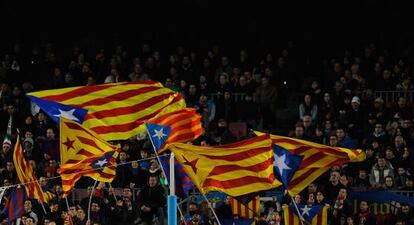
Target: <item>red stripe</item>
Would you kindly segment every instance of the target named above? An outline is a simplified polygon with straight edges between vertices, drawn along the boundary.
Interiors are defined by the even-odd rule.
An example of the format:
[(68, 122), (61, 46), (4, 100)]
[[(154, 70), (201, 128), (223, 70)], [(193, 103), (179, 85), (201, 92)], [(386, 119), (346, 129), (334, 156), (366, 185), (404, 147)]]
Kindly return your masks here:
[(205, 157), (210, 159), (221, 160), (232, 161), (232, 162), (236, 161), (240, 161), (246, 159), (251, 158), (257, 155), (267, 152), (271, 151), (270, 146), (268, 147), (255, 148), (253, 149), (233, 154), (218, 156), (213, 156), (211, 155), (199, 154)]
[(208, 176), (220, 175), (221, 174), (229, 172), (233, 172), (239, 170), (245, 170), (254, 172), (258, 172), (262, 171), (266, 169), (273, 164), (274, 159), (273, 156), (265, 161), (264, 161), (251, 166), (228, 165), (223, 165), (215, 166)]
[(288, 216), (289, 214), (288, 218), (288, 222), (287, 225), (295, 225), (294, 222), (294, 213), (292, 212), (287, 208), (286, 210), (288, 210)]
[(77, 136), (77, 137), (81, 143), (87, 145), (91, 146), (95, 148), (101, 152), (106, 152), (98, 146), (96, 145), (95, 141), (81, 136)]
[(236, 206), (237, 208), (237, 212), (240, 217), (242, 216), (242, 209), (240, 208), (242, 208), (240, 203), (238, 201), (234, 200), (236, 205), (238, 206)]
[(188, 116), (189, 117), (193, 117), (191, 116), (197, 115), (195, 109), (191, 109), (185, 108), (187, 109), (184, 109), (172, 112), (153, 119), (152, 118), (151, 123), (162, 124), (166, 123), (165, 122), (165, 120), (167, 120), (171, 117), (176, 116), (174, 115), (179, 115), (184, 114)]
[(250, 210), (252, 211), (253, 217), (256, 216), (257, 208), (257, 199), (253, 199), (252, 202), (252, 208)]
[(244, 209), (244, 217), (249, 218), (249, 210), (248, 206), (245, 206)]
[[(330, 154), (338, 155), (339, 156), (348, 157), (348, 154), (338, 149), (326, 147), (316, 147), (311, 145), (309, 146), (308, 144), (300, 143), (300, 142), (289, 139), (283, 138), (272, 138), (273, 143), (276, 144), (283, 142), (293, 145), (305, 146), (308, 147), (308, 146), (320, 151)], [(294, 153), (297, 154), (299, 153)], [(304, 149), (303, 151), (305, 151)]]
[[(138, 112), (147, 110), (152, 106), (167, 99), (175, 93), (166, 93), (168, 94), (163, 94), (152, 97), (142, 102), (130, 106), (118, 107), (110, 109), (102, 110), (91, 113), (88, 113), (86, 117), (85, 116), (84, 121), (86, 121), (90, 119), (101, 119), (111, 117), (115, 117), (123, 115), (133, 114)], [(159, 111), (167, 105), (164, 106), (157, 111)]]
[(321, 211), (321, 212), (316, 215), (317, 221), (317, 225), (324, 225), (322, 224), (323, 212), (323, 207)]
[(195, 130), (185, 130), (179, 131), (176, 133), (180, 132), (181, 133), (182, 131), (182, 134), (180, 134), (168, 139), (167, 142), (168, 143), (179, 142), (183, 142), (188, 140), (192, 140), (196, 138), (202, 134), (203, 133), (203, 129), (201, 126), (199, 129)]
[[(312, 168), (310, 169), (306, 172), (300, 176), (294, 179), (293, 178), (289, 184), (289, 189), (290, 189), (301, 182), (307, 177), (311, 176), (314, 172), (323, 167), (318, 167), (320, 168)], [(344, 159), (338, 159), (324, 167), (329, 168), (333, 166), (340, 165), (346, 162), (348, 162), (348, 160)]]
[[(170, 104), (166, 105), (152, 113), (137, 120), (132, 122), (122, 124), (118, 124), (107, 126), (100, 126), (92, 127), (91, 129), (96, 132), (96, 133), (101, 134), (111, 133), (115, 131), (118, 132), (124, 132), (131, 131), (151, 118), (157, 115), (163, 111), (166, 108), (175, 103), (180, 101), (182, 97), (178, 98), (176, 97)], [(114, 112), (117, 113), (117, 112), (118, 111)]]
[(97, 106), (106, 104), (112, 102), (120, 102), (132, 97), (147, 93), (153, 91), (161, 89), (165, 89), (163, 87), (151, 86), (146, 86), (138, 89), (134, 89), (128, 90), (111, 95), (99, 98), (96, 98), (81, 104), (71, 104), (72, 106), (82, 108), (87, 108), (93, 106)]
[[(114, 86), (125, 85), (125, 86), (129, 85), (138, 84), (154, 84), (157, 82), (149, 81), (147, 82), (132, 82), (118, 83), (102, 85), (91, 86), (87, 86), (75, 88), (71, 91), (65, 93), (53, 95), (42, 97), (42, 99), (47, 100), (61, 102), (73, 98), (90, 94), (94, 92), (104, 90)], [(57, 92), (62, 90), (63, 89), (58, 89)]]
[(64, 163), (67, 164), (74, 164), (79, 162), (82, 160), (78, 160), (70, 159)]
[[(182, 114), (178, 114), (171, 116), (170, 116), (156, 123), (166, 126), (175, 126), (173, 125), (180, 122), (181, 123), (184, 121), (189, 121), (187, 122), (194, 121), (200, 121), (201, 116), (192, 115), (185, 113), (180, 113)], [(187, 124), (189, 123), (184, 123)], [(182, 126), (185, 124), (181, 125)]]
[(87, 157), (89, 157), (96, 156), (96, 155), (84, 149), (81, 149), (75, 154), (79, 155), (83, 155)]
[(19, 217), (21, 217), (23, 213), (24, 205), (23, 192), (23, 188), (17, 188), (17, 206)]
[(275, 179), (273, 174), (272, 174), (268, 176), (270, 177), (265, 178), (254, 176), (247, 176), (239, 178), (223, 181), (215, 180), (217, 179), (208, 178), (204, 181), (203, 186), (204, 187), (214, 187), (222, 189), (227, 189), (239, 187), (253, 184), (254, 183), (264, 183), (269, 184), (273, 183), (274, 179)]
[(328, 157), (323, 153), (320, 152), (316, 153), (310, 156), (301, 162), (300, 167), (300, 169), (305, 168), (307, 168), (312, 164), (326, 157)]
[(95, 134), (92, 133), (87, 130), (77, 123), (73, 122), (65, 122), (65, 125), (69, 128), (75, 130), (81, 131), (86, 133), (94, 137), (95, 137)]

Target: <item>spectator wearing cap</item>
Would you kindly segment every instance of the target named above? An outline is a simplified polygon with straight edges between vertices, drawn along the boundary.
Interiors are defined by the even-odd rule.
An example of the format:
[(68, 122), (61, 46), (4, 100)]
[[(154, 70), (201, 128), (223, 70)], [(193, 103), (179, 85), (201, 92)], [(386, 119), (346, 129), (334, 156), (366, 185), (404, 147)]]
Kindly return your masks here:
[(355, 214), (354, 219), (355, 223), (359, 225), (376, 225), (376, 220), (375, 216), (371, 213), (369, 209), (369, 205), (367, 201), (365, 200), (361, 200), (359, 205), (359, 209), (357, 214)]
[(3, 142), (2, 149), (0, 156), (0, 172), (4, 170), (5, 170), (6, 164), (9, 161), (13, 161), (13, 151), (11, 150), (12, 146), (12, 144), (9, 138), (7, 137), (6, 137)]
[(346, 116), (346, 120), (348, 131), (348, 132), (353, 138), (362, 139), (363, 135), (361, 131), (362, 131), (362, 126), (365, 122), (364, 117), (364, 113), (361, 107), (361, 102), (359, 97), (355, 96), (354, 96), (351, 101), (351, 109), (347, 111)]
[(369, 111), (376, 120), (378, 122), (382, 123), (386, 123), (387, 121), (388, 114), (385, 107), (383, 98), (377, 97), (374, 101), (372, 106), (370, 110)]
[(38, 161), (40, 160), (40, 156), (36, 151), (35, 153), (34, 146), (34, 140), (31, 138), (25, 138), (23, 142), (23, 153), (27, 161), (28, 160), (33, 160)]
[(371, 171), (370, 178), (370, 182), (371, 186), (375, 188), (379, 188), (385, 184), (385, 177), (389, 176), (394, 177), (394, 170), (391, 164), (387, 161), (383, 155), (379, 155), (377, 162), (373, 167)]

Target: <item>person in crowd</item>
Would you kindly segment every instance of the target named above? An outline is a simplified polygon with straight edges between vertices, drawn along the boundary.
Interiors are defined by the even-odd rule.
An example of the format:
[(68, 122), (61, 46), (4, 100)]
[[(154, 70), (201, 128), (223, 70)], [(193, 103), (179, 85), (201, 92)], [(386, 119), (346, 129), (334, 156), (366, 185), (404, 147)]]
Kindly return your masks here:
[(147, 223), (148, 225), (152, 223), (154, 216), (156, 216), (157, 220), (160, 225), (164, 224), (164, 209), (166, 202), (165, 191), (159, 182), (159, 177), (156, 175), (150, 175), (148, 180), (148, 184), (139, 192), (137, 199), (137, 208), (140, 216), (143, 222)]

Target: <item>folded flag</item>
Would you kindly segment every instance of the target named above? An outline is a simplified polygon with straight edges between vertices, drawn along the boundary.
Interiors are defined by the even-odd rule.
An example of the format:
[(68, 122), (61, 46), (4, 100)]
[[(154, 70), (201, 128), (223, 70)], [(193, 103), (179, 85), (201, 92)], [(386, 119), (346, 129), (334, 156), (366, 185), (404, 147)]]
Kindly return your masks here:
[[(152, 119), (148, 121), (147, 126), (148, 131), (151, 135), (149, 137), (153, 139), (153, 143), (157, 142), (158, 140), (162, 140), (159, 147), (156, 148), (161, 152), (167, 149), (170, 144), (177, 142), (184, 143), (190, 141), (192, 141), (198, 137), (204, 132), (201, 121), (201, 116), (197, 114), (195, 109), (186, 108), (184, 109), (178, 110)], [(166, 136), (160, 136), (155, 133), (155, 131), (159, 131), (162, 127), (155, 127), (153, 128), (151, 124), (156, 124), (156, 125), (165, 127), (163, 131), (170, 130), (169, 134)]]
[(98, 181), (107, 182), (112, 182), (116, 174), (116, 159), (120, 151), (120, 146), (111, 145), (99, 137), (92, 131), (71, 120), (62, 117), (60, 121), (61, 133), (61, 157), (62, 164), (58, 171), (61, 176), (62, 182), (62, 186), (65, 196), (72, 190), (76, 182), (83, 176), (88, 176)]
[(167, 126), (164, 126), (156, 124), (150, 123), (146, 123), (146, 127), (149, 137), (150, 140), (154, 148), (154, 150), (158, 152), (165, 144), (167, 141), (167, 140), (171, 133), (171, 127)]
[(177, 143), (171, 144), (169, 148), (174, 153), (177, 160), (183, 165), (184, 169), (202, 193), (207, 193), (211, 191), (219, 191), (234, 197), (247, 194), (258, 191), (272, 189), (282, 184), (275, 178), (273, 170), (273, 162), (274, 160), (271, 141), (267, 135), (266, 135), (227, 145), (217, 146), (212, 147), (208, 146), (196, 146), (187, 144)]
[(50, 116), (56, 123), (60, 117), (68, 118), (77, 122), (99, 134), (105, 140), (121, 140), (126, 139), (139, 133), (145, 131), (144, 123), (148, 120), (155, 117), (161, 116), (167, 113), (179, 110), (185, 107), (185, 102), (181, 95), (168, 88), (163, 87), (159, 82), (147, 81), (142, 82), (127, 82), (89, 86), (76, 87), (33, 92), (27, 94), (31, 101), (37, 105)]
[(301, 225), (300, 217), (301, 217), (308, 223), (314, 225), (327, 225), (327, 207), (322, 205), (298, 205), (300, 216), (298, 215), (298, 211), (294, 205), (283, 205), (282, 208), (283, 209), (285, 225)]
[(25, 187), (28, 194), (28, 198), (32, 198), (37, 199), (42, 202), (48, 202), (48, 198), (42, 190), (33, 171), (31, 164), (25, 159), (20, 141), (20, 138), (18, 134), (13, 154), (13, 160), (16, 172), (20, 183), (25, 183), (24, 188)]
[(13, 223), (11, 222), (18, 218), (23, 217), (21, 216), (25, 213), (24, 204), (25, 200), (26, 202), (26, 192), (22, 187), (18, 186), (17, 187), (13, 187), (11, 191), (8, 199), (6, 203), (5, 207), (2, 212), (3, 214), (7, 215), (9, 225)]
[[(344, 148), (334, 147), (327, 146), (307, 141), (275, 135), (270, 135), (273, 144), (292, 153), (303, 157), (299, 167), (290, 180), (287, 189), (290, 195), (294, 196), (303, 190), (311, 183), (334, 166), (340, 166), (346, 163), (353, 162), (359, 162), (365, 160), (365, 153), (361, 150), (352, 150)], [(256, 131), (255, 132), (258, 136), (267, 135), (267, 134)], [(283, 173), (288, 170), (283, 169)]]

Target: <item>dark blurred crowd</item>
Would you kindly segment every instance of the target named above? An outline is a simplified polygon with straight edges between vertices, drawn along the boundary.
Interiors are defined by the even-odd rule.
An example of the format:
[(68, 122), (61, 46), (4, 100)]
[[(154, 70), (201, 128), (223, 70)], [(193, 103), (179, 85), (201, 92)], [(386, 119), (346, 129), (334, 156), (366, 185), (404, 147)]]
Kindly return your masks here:
[[(205, 52), (180, 46), (168, 53), (147, 44), (133, 52), (119, 43), (110, 48), (92, 49), (82, 46), (76, 46), (71, 49), (57, 49), (51, 42), (32, 47), (16, 44), (1, 54), (0, 76), (1, 88), (0, 137), (4, 140), (0, 156), (0, 186), (8, 186), (16, 183), (17, 178), (13, 163), (12, 155), (18, 128), (26, 159), (30, 162), (43, 190), (54, 196), (45, 208), (47, 213), (34, 201), (27, 201), (25, 219), (19, 219), (15, 224), (62, 224), (69, 216), (75, 225), (92, 224), (115, 224), (164, 223), (166, 184), (157, 161), (152, 159), (153, 149), (147, 139), (139, 137), (121, 141), (122, 149), (118, 159), (117, 176), (111, 185), (99, 184), (92, 202), (91, 213), (92, 221), (86, 222), (87, 198), (74, 202), (67, 202), (62, 196), (62, 188), (59, 179), (49, 179), (57, 176), (59, 144), (58, 127), (42, 111), (34, 113), (33, 108), (25, 93), (39, 90), (128, 81), (158, 80), (172, 90), (180, 92), (185, 98), (188, 107), (195, 107), (201, 115), (206, 134), (193, 142), (200, 145), (219, 145), (233, 142), (246, 138), (250, 128), (278, 133), (277, 110), (292, 106), (288, 100), (291, 95), (303, 95), (303, 101), (295, 104), (292, 129), (284, 135), (329, 145), (354, 149), (361, 148), (368, 158), (364, 162), (336, 167), (313, 183), (300, 195), (294, 197), (298, 204), (324, 203), (330, 206), (329, 215), (330, 224), (375, 224), (375, 217), (370, 213), (366, 201), (361, 202), (355, 215), (346, 194), (351, 190), (413, 191), (414, 160), (413, 145), (414, 136), (412, 99), (407, 94), (389, 101), (374, 95), (376, 91), (398, 91), (406, 94), (414, 90), (412, 79), (413, 54), (408, 50), (398, 53), (371, 44), (354, 51), (344, 49), (343, 54), (323, 60), (304, 60), (303, 50), (290, 41), (280, 52), (265, 52), (260, 55), (251, 55), (244, 49), (230, 53), (231, 57), (216, 46)], [(396, 214), (389, 217), (389, 224), (414, 224), (414, 210), (409, 205), (402, 205)], [(279, 224), (281, 205), (273, 202), (258, 219), (259, 224)], [(208, 224), (210, 217), (203, 213), (199, 205), (191, 203), (186, 217), (188, 224)], [(217, 211), (222, 217), (231, 217), (227, 200)], [(91, 188), (91, 181), (85, 178), (78, 182), (77, 188)], [(115, 194), (112, 188), (123, 188), (122, 194)], [(131, 195), (136, 188), (141, 189), (136, 196)], [(302, 74), (305, 67), (313, 71)]]

